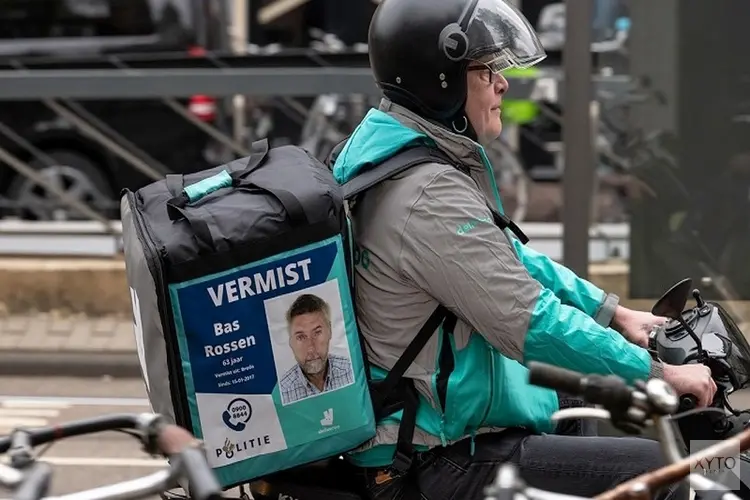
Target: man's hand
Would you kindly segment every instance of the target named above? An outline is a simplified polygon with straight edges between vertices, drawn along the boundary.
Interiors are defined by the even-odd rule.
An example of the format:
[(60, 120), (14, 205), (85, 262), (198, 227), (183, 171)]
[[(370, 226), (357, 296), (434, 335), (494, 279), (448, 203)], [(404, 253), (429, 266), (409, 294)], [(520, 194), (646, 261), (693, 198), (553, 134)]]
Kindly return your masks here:
[(692, 364), (679, 366), (664, 364), (664, 380), (670, 384), (679, 395), (694, 395), (698, 400), (698, 407), (706, 407), (712, 402), (717, 389), (717, 387), (711, 376), (711, 369), (702, 364)]
[(660, 317), (645, 311), (636, 311), (618, 305), (614, 315), (611, 326), (632, 343), (640, 346), (646, 348), (648, 347), (649, 334), (656, 325), (660, 325), (668, 321), (668, 318)]

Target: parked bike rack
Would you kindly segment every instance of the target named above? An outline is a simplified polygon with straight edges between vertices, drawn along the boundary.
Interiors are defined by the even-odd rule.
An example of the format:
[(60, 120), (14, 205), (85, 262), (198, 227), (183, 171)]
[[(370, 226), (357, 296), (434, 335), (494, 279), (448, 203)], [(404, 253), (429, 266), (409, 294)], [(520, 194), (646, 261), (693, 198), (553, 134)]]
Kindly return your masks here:
[[(52, 98), (102, 99), (161, 98), (165, 96), (186, 97), (196, 94), (223, 96), (239, 94), (259, 96), (314, 96), (327, 93), (380, 95), (368, 65), (367, 54), (356, 52), (322, 54), (308, 50), (289, 50), (282, 54), (229, 55), (209, 52), (201, 56), (186, 56), (170, 54), (127, 56), (116, 58), (120, 67), (113, 68), (111, 62), (94, 59), (71, 60), (66, 62), (40, 58), (22, 60), (24, 70), (0, 69), (0, 76), (4, 83), (0, 90), (0, 100)], [(564, 82), (560, 68), (543, 68), (536, 78), (512, 78), (508, 98), (529, 99), (538, 94), (540, 89), (554, 81), (558, 96), (564, 92)], [(592, 99), (601, 91), (617, 96), (626, 93), (632, 81), (629, 76), (592, 76), (595, 89)], [(67, 65), (77, 69), (58, 69)]]

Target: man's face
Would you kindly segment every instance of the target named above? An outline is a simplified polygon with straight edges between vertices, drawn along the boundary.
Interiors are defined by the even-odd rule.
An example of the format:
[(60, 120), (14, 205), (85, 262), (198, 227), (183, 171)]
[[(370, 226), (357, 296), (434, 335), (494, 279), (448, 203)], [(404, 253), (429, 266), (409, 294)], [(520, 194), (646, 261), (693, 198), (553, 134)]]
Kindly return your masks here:
[(315, 375), (324, 370), (328, 354), (329, 344), (331, 337), (331, 332), (323, 312), (314, 312), (299, 315), (293, 318), (290, 327), (290, 344), (297, 362), (305, 373), (309, 375)]

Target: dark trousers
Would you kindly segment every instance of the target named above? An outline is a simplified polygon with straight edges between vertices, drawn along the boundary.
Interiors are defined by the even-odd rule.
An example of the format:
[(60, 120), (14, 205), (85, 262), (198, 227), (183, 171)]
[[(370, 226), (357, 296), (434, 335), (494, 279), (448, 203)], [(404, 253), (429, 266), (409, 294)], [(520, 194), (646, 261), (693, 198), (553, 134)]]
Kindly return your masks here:
[[(411, 500), (413, 488), (406, 488), (407, 481), (415, 481), (423, 500), (484, 500), (484, 487), (494, 481), (498, 466), (506, 461), (516, 464), (524, 481), (530, 486), (559, 493), (589, 497), (594, 496), (638, 475), (664, 465), (664, 459), (658, 442), (641, 438), (596, 437), (596, 423), (588, 420), (561, 422), (554, 434), (537, 435), (522, 429), (509, 429), (502, 432), (478, 435), (474, 441), (474, 454), (471, 453), (471, 439), (466, 439), (446, 447), (438, 447), (418, 455), (409, 476), (400, 476), (391, 469), (359, 469), (360, 479), (371, 500)], [(690, 491), (684, 482), (664, 491), (654, 498), (661, 500), (687, 500)], [(560, 397), (560, 407), (582, 406), (579, 400)]]

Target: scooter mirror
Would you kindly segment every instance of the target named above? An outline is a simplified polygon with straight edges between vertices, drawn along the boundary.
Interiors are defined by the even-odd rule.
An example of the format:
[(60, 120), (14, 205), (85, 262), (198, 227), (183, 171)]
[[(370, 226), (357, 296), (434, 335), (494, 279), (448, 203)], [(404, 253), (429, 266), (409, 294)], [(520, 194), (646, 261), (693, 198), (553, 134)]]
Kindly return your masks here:
[(674, 285), (656, 302), (651, 311), (653, 315), (675, 319), (679, 319), (692, 292), (692, 278), (687, 278)]

